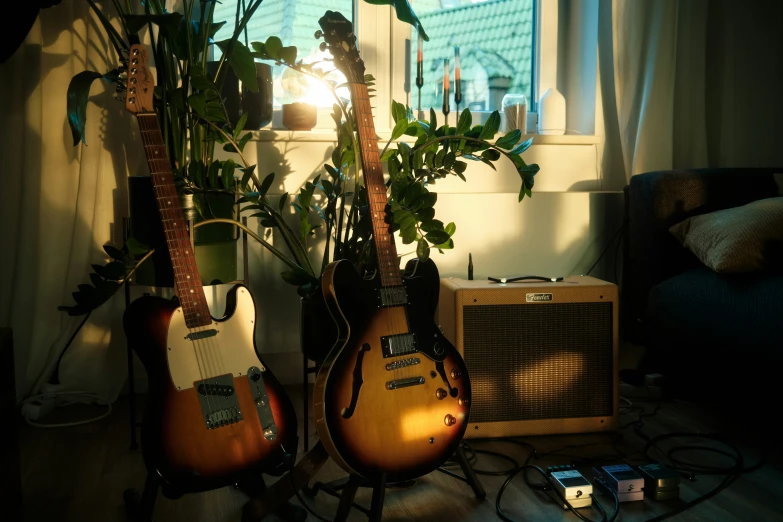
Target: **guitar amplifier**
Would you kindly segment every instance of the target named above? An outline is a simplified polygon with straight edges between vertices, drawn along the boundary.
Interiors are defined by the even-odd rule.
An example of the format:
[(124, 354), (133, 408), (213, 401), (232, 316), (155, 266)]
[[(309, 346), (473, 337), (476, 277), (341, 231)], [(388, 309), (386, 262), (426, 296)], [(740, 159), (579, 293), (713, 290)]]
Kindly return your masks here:
[(441, 278), (437, 320), (444, 335), (463, 355), (472, 385), (472, 405), (466, 438), (477, 438), (593, 432), (615, 429), (618, 425), (618, 290), (616, 285), (590, 277), (574, 275), (559, 282), (540, 282), (524, 281), (504, 283), (453, 278)]

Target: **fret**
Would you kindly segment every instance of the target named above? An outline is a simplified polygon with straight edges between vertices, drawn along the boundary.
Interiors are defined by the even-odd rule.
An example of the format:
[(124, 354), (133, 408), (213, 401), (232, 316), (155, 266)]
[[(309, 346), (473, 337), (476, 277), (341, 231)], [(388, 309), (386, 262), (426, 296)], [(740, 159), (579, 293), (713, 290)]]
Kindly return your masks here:
[(373, 236), (381, 281), (382, 286), (394, 286), (401, 285), (402, 281), (399, 269), (399, 262), (393, 235), (389, 233), (390, 225), (385, 222), (387, 201), (387, 191), (384, 180), (379, 154), (377, 139), (372, 117), (372, 111), (366, 85), (360, 84), (351, 84), (350, 89), (356, 117), (360, 151), (368, 195), (368, 200), (371, 210), (371, 218), (373, 229)]
[(191, 328), (209, 324), (211, 319), (199, 275), (192, 246), (185, 225), (186, 221), (174, 183), (170, 164), (162, 134), (158, 125), (157, 116), (153, 113), (137, 114), (140, 131), (155, 194), (175, 277), (175, 288), (180, 301), (187, 326)]

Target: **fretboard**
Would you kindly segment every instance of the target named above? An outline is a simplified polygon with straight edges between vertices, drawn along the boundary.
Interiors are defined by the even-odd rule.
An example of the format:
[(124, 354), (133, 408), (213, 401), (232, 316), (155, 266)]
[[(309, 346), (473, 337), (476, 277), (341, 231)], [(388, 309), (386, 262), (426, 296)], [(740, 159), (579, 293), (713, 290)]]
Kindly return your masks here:
[(367, 189), (373, 229), (373, 238), (377, 253), (378, 269), (381, 280), (381, 285), (385, 287), (402, 285), (402, 279), (399, 268), (399, 263), (394, 236), (390, 231), (390, 225), (385, 222), (385, 216), (387, 201), (387, 193), (378, 149), (377, 138), (375, 130), (367, 87), (363, 84), (350, 84), (351, 98), (354, 109), (357, 125), (364, 178)]
[(165, 145), (155, 113), (141, 113), (137, 116), (149, 168), (152, 178), (158, 208), (165, 233), (169, 253), (174, 271), (176, 292), (181, 304), (187, 327), (192, 328), (210, 324), (211, 318), (201, 283), (192, 246), (188, 233), (185, 219), (175, 185)]

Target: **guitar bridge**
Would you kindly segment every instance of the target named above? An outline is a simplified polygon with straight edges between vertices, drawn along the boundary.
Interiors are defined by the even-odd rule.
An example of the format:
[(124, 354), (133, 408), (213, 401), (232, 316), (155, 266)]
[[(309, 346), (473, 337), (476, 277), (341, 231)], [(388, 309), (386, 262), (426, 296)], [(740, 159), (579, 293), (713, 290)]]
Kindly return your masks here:
[(205, 425), (209, 429), (214, 429), (242, 421), (242, 414), (234, 388), (233, 375), (226, 374), (199, 381), (194, 383), (201, 407)]

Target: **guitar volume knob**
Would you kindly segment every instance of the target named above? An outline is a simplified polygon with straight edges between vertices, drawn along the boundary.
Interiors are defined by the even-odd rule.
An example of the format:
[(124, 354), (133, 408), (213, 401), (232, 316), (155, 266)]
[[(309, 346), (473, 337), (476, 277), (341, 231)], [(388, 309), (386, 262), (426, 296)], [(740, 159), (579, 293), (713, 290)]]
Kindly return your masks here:
[(447, 414), (444, 419), (444, 423), (448, 426), (453, 426), (457, 421), (455, 417), (450, 414)]
[(450, 373), (452, 379), (458, 379), (461, 377), (461, 373), (460, 371), (456, 369), (452, 369)]
[(437, 399), (441, 400), (445, 398), (448, 395), (445, 389), (440, 388), (436, 390), (436, 395)]

